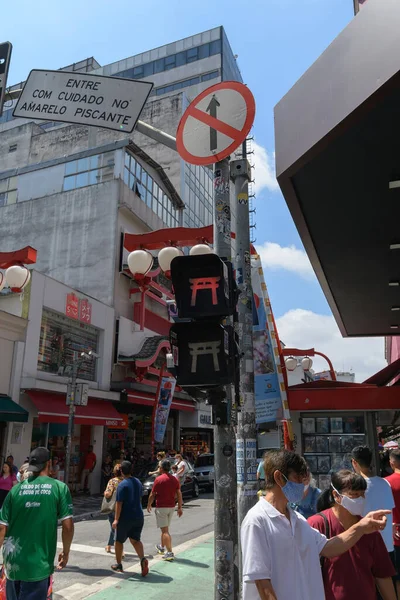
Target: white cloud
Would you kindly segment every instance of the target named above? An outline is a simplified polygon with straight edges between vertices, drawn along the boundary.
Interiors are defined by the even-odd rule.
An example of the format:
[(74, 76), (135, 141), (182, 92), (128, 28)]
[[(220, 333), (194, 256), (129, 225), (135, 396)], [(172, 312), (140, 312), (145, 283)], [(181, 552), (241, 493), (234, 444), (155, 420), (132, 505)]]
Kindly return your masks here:
[(278, 270), (282, 269), (299, 275), (304, 278), (309, 280), (315, 277), (311, 264), (305, 251), (297, 248), (293, 245), (285, 247), (273, 242), (265, 242), (261, 245), (255, 245), (261, 259), (263, 266), (266, 270)]
[[(383, 338), (343, 338), (338, 328), (333, 316), (321, 315), (304, 309), (293, 309), (277, 319), (277, 326), (280, 339), (284, 342), (287, 347), (296, 347), (302, 349), (312, 348), (326, 354), (331, 360), (336, 371), (354, 371), (357, 382), (362, 382), (381, 369), (387, 364), (384, 357), (384, 343)], [(324, 359), (315, 356), (313, 368), (317, 371), (327, 370), (327, 364)]]
[(267, 189), (271, 191), (275, 191), (279, 189), (275, 173), (275, 152), (270, 153), (262, 146), (253, 141), (252, 144), (252, 149), (255, 153), (249, 157), (251, 161), (254, 165), (253, 177), (255, 180), (254, 192), (258, 195), (263, 189)]

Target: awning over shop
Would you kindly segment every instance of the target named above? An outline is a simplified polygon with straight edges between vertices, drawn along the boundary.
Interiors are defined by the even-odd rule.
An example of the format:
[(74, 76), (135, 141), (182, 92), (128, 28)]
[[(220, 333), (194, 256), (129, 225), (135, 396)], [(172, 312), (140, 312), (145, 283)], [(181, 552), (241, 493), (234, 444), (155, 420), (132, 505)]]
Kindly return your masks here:
[(292, 386), (288, 388), (288, 400), (290, 411), (335, 410), (391, 410), (400, 408), (400, 386), (386, 386), (380, 387), (373, 385), (332, 381), (313, 381), (313, 382)]
[(363, 383), (368, 384), (372, 384), (378, 386), (385, 386), (387, 385), (400, 374), (400, 358), (393, 362), (377, 373), (372, 376)]
[[(148, 406), (154, 406), (155, 399), (155, 395), (146, 392), (136, 391), (129, 391), (127, 395), (128, 397), (128, 402), (134, 404)], [(176, 410), (185, 411), (195, 411), (195, 405), (193, 401), (178, 398), (174, 398), (172, 402), (171, 408)]]
[(29, 413), (22, 407), (18, 404), (13, 401), (9, 396), (0, 395), (0, 421), (11, 422), (21, 422), (25, 423), (28, 422)]
[[(111, 403), (103, 400), (90, 399), (87, 406), (77, 406), (75, 414), (75, 423), (82, 425), (94, 425), (112, 427), (117, 428), (123, 421), (123, 416), (119, 414)], [(67, 423), (69, 407), (66, 404), (66, 395), (57, 394), (35, 390), (29, 390), (26, 392), (38, 410), (38, 417), (40, 422), (49, 423)]]

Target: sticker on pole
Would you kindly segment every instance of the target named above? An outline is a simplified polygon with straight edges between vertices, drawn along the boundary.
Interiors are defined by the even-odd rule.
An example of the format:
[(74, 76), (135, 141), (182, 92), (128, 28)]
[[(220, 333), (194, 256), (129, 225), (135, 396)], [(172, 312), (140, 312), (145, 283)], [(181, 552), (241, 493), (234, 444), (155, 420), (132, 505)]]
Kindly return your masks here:
[(153, 86), (150, 82), (132, 80), (124, 78), (101, 76), (84, 73), (56, 71), (32, 70), (29, 75), (17, 104), (13, 112), (14, 117), (27, 118), (93, 126), (131, 133), (134, 128)]
[(219, 161), (227, 157), (238, 148), (246, 138), (252, 126), (255, 115), (255, 100), (250, 90), (242, 83), (230, 81), (217, 84), (206, 89), (193, 100), (182, 117), (178, 127), (176, 140), (178, 153), (186, 162), (197, 165), (208, 165)]

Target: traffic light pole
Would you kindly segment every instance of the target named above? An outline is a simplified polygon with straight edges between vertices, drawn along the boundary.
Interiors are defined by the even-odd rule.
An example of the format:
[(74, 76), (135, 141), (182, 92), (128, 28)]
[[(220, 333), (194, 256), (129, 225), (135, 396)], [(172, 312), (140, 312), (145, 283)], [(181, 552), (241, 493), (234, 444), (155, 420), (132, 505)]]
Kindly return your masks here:
[(235, 186), (236, 216), (237, 220), (236, 243), (236, 281), (238, 288), (238, 330), (240, 362), (240, 404), (238, 412), (237, 437), (237, 486), (238, 520), (240, 526), (249, 509), (254, 505), (257, 499), (257, 481), (256, 477), (257, 467), (257, 441), (255, 409), (253, 344), (253, 294), (251, 276), (251, 251), (249, 217), (248, 183), (250, 179), (250, 166), (246, 158), (231, 161), (230, 168), (230, 174)]
[[(237, 600), (239, 596), (239, 579), (238, 560), (239, 562), (237, 508), (235, 434), (230, 417), (232, 405), (232, 386), (227, 386), (224, 393), (223, 389), (214, 394), (213, 414), (214, 434), (215, 480), (214, 529), (215, 544), (214, 548), (215, 556), (215, 600)], [(225, 159), (215, 164), (214, 173), (214, 250), (222, 258), (231, 259), (232, 251), (231, 232), (230, 183), (229, 160)]]

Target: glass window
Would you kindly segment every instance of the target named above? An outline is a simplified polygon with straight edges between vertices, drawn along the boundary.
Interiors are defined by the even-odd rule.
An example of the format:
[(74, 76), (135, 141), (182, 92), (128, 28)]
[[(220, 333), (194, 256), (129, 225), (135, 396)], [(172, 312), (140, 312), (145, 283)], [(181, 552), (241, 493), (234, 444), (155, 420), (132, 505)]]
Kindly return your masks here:
[(165, 69), (164, 57), (155, 61), (154, 62), (154, 73), (158, 73), (164, 71)]
[(176, 65), (177, 67), (182, 66), (186, 64), (186, 52), (182, 51), (184, 52), (180, 52), (175, 55), (176, 57)]
[(6, 192), (8, 189), (8, 178), (5, 179), (1, 180), (0, 181), (0, 193), (2, 192)]
[(140, 198), (145, 201), (145, 189), (142, 185), (142, 184), (137, 181), (136, 184), (136, 191)]
[[(101, 165), (101, 161), (102, 155), (98, 155), (100, 154), (90, 157), (90, 169), (96, 169), (100, 167)], [(127, 155), (129, 159), (129, 155), (125, 154)]]
[(159, 191), (159, 187), (157, 183), (155, 182), (153, 182), (153, 193), (156, 198), (158, 198)]
[(191, 79), (190, 80), (187, 85), (195, 85), (199, 83), (200, 81), (200, 77), (196, 77)]
[(144, 69), (143, 65), (139, 65), (141, 66), (134, 67), (133, 72), (133, 77), (135, 78), (139, 78), (144, 76)]
[(159, 187), (158, 192), (158, 199), (160, 203), (162, 203), (163, 193), (163, 191), (161, 187)]
[(148, 189), (152, 194), (153, 190), (153, 180), (151, 176), (149, 174), (147, 177), (147, 187)]
[(83, 172), (85, 173), (80, 173), (76, 175), (76, 188), (78, 188), (83, 187), (88, 185), (88, 172)]
[(141, 178), (141, 182), (142, 182), (145, 187), (147, 183), (147, 172), (143, 169), (142, 168)]
[(162, 219), (163, 208), (161, 203), (158, 203), (158, 207), (157, 212), (160, 219)]
[(152, 205), (152, 209), (155, 214), (157, 214), (157, 209), (158, 201), (156, 197), (154, 196), (153, 195)]
[(139, 163), (137, 161), (136, 164), (136, 176), (139, 180), (141, 177), (141, 167)]
[(125, 166), (129, 168), (128, 169), (130, 168), (130, 164), (131, 158), (129, 154), (130, 153), (125, 152)]
[(75, 176), (73, 175), (74, 176), (69, 176), (64, 178), (64, 191), (71, 190), (75, 188)]
[[(100, 171), (96, 169), (89, 171), (89, 185), (94, 185), (100, 182)], [(129, 174), (126, 169), (124, 170)]]
[(2, 207), (6, 205), (7, 203), (7, 193), (5, 192), (1, 192), (0, 195), (0, 207)]
[(149, 208), (153, 207), (152, 206), (152, 197), (153, 199), (152, 193), (148, 190), (147, 189), (146, 196), (146, 203)]
[(200, 46), (198, 50), (199, 50), (199, 59), (202, 59), (208, 57), (210, 54), (210, 48), (209, 44), (205, 44), (201, 46)]
[(89, 162), (88, 158), (82, 158), (84, 159), (79, 159), (77, 162), (77, 170), (78, 172), (87, 171), (89, 168)]
[(156, 91), (156, 95), (158, 96), (164, 94), (165, 92), (165, 88), (158, 88)]
[(143, 72), (144, 70), (144, 76), (146, 77), (150, 76), (154, 74), (154, 62), (150, 62), (144, 65), (144, 67)]
[(187, 49), (186, 56), (187, 63), (193, 62), (198, 60), (198, 48), (196, 47), (197, 48), (192, 48), (188, 50)]
[(176, 56), (174, 55), (171, 56), (167, 56), (165, 59), (165, 70), (169, 70), (176, 67)]
[(210, 43), (210, 55), (214, 55), (220, 53), (221, 53), (221, 40), (215, 40)]
[(68, 175), (75, 173), (76, 173), (77, 169), (77, 165), (76, 161), (70, 161), (72, 162), (67, 162), (65, 166), (65, 174)]

